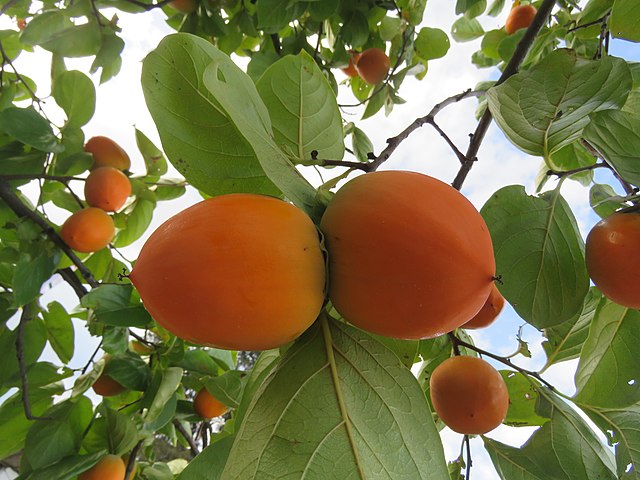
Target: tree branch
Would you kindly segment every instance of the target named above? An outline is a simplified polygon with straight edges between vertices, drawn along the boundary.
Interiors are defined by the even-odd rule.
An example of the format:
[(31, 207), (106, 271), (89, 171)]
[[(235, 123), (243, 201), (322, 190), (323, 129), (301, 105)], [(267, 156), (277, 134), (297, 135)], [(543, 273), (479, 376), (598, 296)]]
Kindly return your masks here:
[(192, 458), (199, 454), (199, 450), (192, 436), (177, 419), (173, 419), (173, 423), (177, 429), (190, 446)]
[(129, 456), (126, 467), (124, 478), (124, 480), (131, 480), (131, 475), (133, 471), (137, 455), (142, 445), (143, 441), (141, 440), (136, 443)]
[[(557, 0), (544, 0), (539, 9), (531, 24), (520, 41), (511, 59), (496, 84), (496, 86), (504, 82), (518, 71), (533, 43), (537, 35), (547, 21)], [(489, 109), (487, 108), (481, 118), (474, 132), (471, 136), (471, 140), (465, 156), (465, 160), (461, 166), (452, 184), (454, 188), (460, 190), (468, 174), (477, 158), (477, 154), (486, 133), (492, 121), (492, 115)]]

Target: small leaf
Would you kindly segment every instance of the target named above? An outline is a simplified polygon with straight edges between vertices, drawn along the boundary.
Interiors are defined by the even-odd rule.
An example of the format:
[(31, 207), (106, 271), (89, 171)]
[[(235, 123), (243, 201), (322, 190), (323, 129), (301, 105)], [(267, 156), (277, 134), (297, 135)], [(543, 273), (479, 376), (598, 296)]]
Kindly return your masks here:
[(419, 32), (414, 43), (417, 55), (426, 60), (437, 59), (445, 56), (450, 47), (450, 42), (448, 37), (445, 32), (440, 29), (436, 28), (423, 27)]
[(69, 363), (74, 353), (74, 329), (73, 324), (69, 315), (61, 304), (57, 302), (50, 302), (47, 307), (47, 311), (43, 312), (43, 316), (49, 342), (61, 361), (65, 364)]
[(30, 108), (24, 108), (10, 107), (0, 111), (0, 130), (19, 141), (44, 152), (50, 152), (59, 153), (64, 149), (59, 143), (52, 130), (49, 122), (34, 110)]
[(139, 196), (137, 200), (133, 205), (130, 212), (128, 207), (123, 215), (125, 220), (125, 225), (123, 229), (119, 231), (113, 241), (113, 244), (117, 247), (121, 247), (128, 246), (142, 236), (146, 231), (151, 223), (156, 204), (155, 199), (148, 199), (149, 195), (145, 197)]
[(242, 372), (235, 370), (230, 370), (219, 376), (209, 378), (204, 382), (207, 389), (212, 396), (226, 405), (235, 409), (239, 404), (242, 394), (243, 387), (242, 378)]
[(142, 154), (146, 167), (148, 176), (161, 176), (167, 173), (167, 162), (162, 151), (156, 147), (146, 135), (136, 128), (135, 133), (136, 143), (141, 154)]
[(162, 379), (159, 385), (145, 416), (145, 422), (150, 423), (156, 421), (160, 416), (165, 407), (165, 405), (175, 393), (179, 386), (184, 372), (182, 368), (174, 367), (168, 367), (162, 374)]
[(56, 269), (60, 256), (60, 251), (49, 252), (42, 250), (34, 259), (26, 253), (22, 253), (16, 267), (13, 277), (14, 301), (14, 306), (18, 307), (29, 303), (34, 300), (39, 296), (42, 285), (52, 276)]
[(453, 23), (451, 33), (453, 38), (458, 42), (468, 42), (480, 37), (485, 33), (480, 23), (474, 18), (461, 17)]
[(611, 186), (607, 184), (594, 183), (589, 192), (589, 201), (592, 208), (601, 218), (605, 218), (612, 214), (619, 209), (627, 205), (625, 198), (617, 194)]
[(96, 92), (92, 81), (85, 75), (78, 71), (65, 71), (58, 75), (55, 82), (52, 94), (56, 102), (65, 112), (67, 116), (67, 120), (66, 127), (78, 128), (86, 124), (93, 116), (95, 110)]
[(358, 161), (363, 162), (367, 162), (369, 159), (369, 154), (373, 153), (374, 148), (373, 144), (364, 131), (354, 126), (351, 134), (351, 138), (353, 150), (356, 157)]

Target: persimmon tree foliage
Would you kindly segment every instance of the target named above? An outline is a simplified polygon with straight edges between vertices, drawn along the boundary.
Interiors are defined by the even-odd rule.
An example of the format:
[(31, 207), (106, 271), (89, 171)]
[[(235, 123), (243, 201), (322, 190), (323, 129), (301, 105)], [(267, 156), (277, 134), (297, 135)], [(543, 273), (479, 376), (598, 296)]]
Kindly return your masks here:
[[(468, 434), (460, 457), (447, 464), (439, 432), (445, 425), (431, 404), (431, 373), (451, 356), (481, 356), (500, 366), (509, 401), (505, 417), (504, 386), (492, 370), (489, 375), (502, 408), (485, 408), (475, 375), (458, 376), (465, 385), (448, 388), (459, 367), (438, 378), (438, 399), (464, 391), (476, 412), (491, 411), (494, 417), (467, 431), (455, 408), (468, 402), (444, 401), (452, 428), (467, 434), (485, 433), (484, 423), (539, 427), (519, 449), (482, 435), (483, 443), (501, 479), (640, 479), (640, 316), (639, 305), (640, 65), (609, 54), (610, 41), (640, 42), (640, 3), (636, 0), (545, 0), (515, 3), (536, 8), (525, 28), (484, 30), (481, 20), (513, 8), (506, 0), (460, 0), (450, 2), (458, 17), (446, 32), (431, 25), (426, 0), (204, 0), (200, 1), (110, 0), (49, 1), (3, 0), (1, 13), (15, 21), (15, 28), (0, 31), (0, 378), (0, 459), (15, 466), (23, 480), (89, 478), (106, 464), (126, 467), (125, 478), (162, 480), (279, 478), (458, 479), (473, 476)], [(322, 246), (327, 282), (319, 260), (308, 287), (290, 279), (307, 278), (302, 271), (269, 278), (270, 265), (297, 247), (285, 227), (271, 228), (267, 217), (246, 221), (235, 213), (225, 220), (230, 228), (256, 228), (277, 255), (250, 248), (250, 285), (223, 250), (217, 262), (198, 261), (203, 231), (225, 232), (227, 224), (194, 228), (171, 244), (178, 250), (150, 258), (131, 279), (152, 286), (159, 304), (176, 310), (184, 327), (172, 331), (235, 332), (233, 301), (240, 311), (270, 304), (251, 326), (251, 351), (225, 351), (197, 341), (200, 332), (179, 339), (155, 321), (128, 277), (136, 262), (118, 251), (146, 234), (154, 211), (180, 198), (191, 187), (213, 204), (224, 195), (269, 196), (306, 218), (307, 235)], [(491, 235), (463, 255), (487, 251), (472, 308), (444, 327), (439, 313), (420, 320), (433, 324), (405, 335), (395, 322), (410, 322), (424, 303), (460, 307), (458, 286), (474, 274), (475, 263), (460, 269), (464, 235), (456, 233), (459, 210), (444, 192), (464, 189), (487, 129), (493, 121), (515, 147), (541, 160), (535, 194), (527, 194), (523, 185), (503, 185), (481, 208), (477, 224)], [(134, 131), (139, 152), (124, 152), (114, 139), (86, 139), (83, 130), (95, 114), (96, 82), (106, 83), (121, 70), (123, 43), (117, 12), (143, 14), (161, 8), (176, 33), (165, 37), (144, 59), (141, 83), (161, 144), (155, 145), (143, 131)], [(429, 78), (428, 65), (449, 54), (450, 38), (459, 43), (479, 39), (480, 49), (465, 61), (493, 70), (496, 81), (481, 83), (425, 109), (415, 121), (397, 118), (398, 130), (378, 152), (349, 107), (336, 102), (338, 90), (353, 96), (363, 118), (390, 115), (403, 98), (403, 82)], [(394, 149), (421, 128), (435, 128), (451, 149), (451, 161), (460, 162), (457, 175), (425, 196), (398, 183), (391, 213), (389, 184), (354, 193), (348, 200), (354, 221), (341, 217), (333, 198), (346, 181), (379, 169), (394, 170)], [(493, 284), (522, 320), (545, 335), (546, 364), (539, 372), (524, 369), (517, 360), (478, 348), (462, 326), (487, 302)], [(590, 205), (600, 217), (623, 216), (627, 226), (602, 235), (589, 253), (605, 295), (591, 286), (582, 235), (560, 185), (575, 180), (589, 190)], [(456, 144), (437, 121), (456, 102), (477, 102), (477, 123), (467, 145)], [(51, 53), (51, 91), (42, 91), (15, 60), (42, 49)], [(549, 366), (578, 358), (575, 395), (569, 396), (541, 376)], [(41, 299), (54, 278), (70, 284), (79, 301), (75, 309)], [(402, 277), (414, 254), (417, 265), (444, 265), (429, 288)], [(294, 303), (306, 296), (314, 297), (311, 319), (286, 318), (280, 300)], [(214, 425), (192, 400), (204, 390), (224, 413)], [(101, 351), (85, 352), (75, 339), (74, 322), (98, 338)], [(375, 314), (376, 335), (349, 323), (350, 301), (357, 297), (363, 329)], [(284, 323), (311, 325), (294, 341), (277, 330)], [(68, 58), (90, 57), (90, 71), (67, 69)], [(314, 188), (302, 173), (315, 167), (327, 181)], [(89, 219), (64, 227), (52, 210)], [(224, 316), (208, 306), (216, 294), (228, 302)], [(262, 339), (281, 335), (273, 348), (255, 353)], [(209, 291), (223, 284), (228, 290), (197, 293), (206, 270)], [(85, 354), (85, 368), (69, 368), (71, 357)], [(390, 224), (379, 237), (367, 238), (369, 227)], [(378, 301), (391, 291), (398, 295), (379, 312)], [(97, 179), (119, 178), (114, 194)], [(145, 170), (132, 167), (129, 156), (143, 157)], [(342, 232), (364, 238), (346, 246)], [(614, 263), (598, 257), (599, 252), (616, 252)], [(53, 107), (64, 113), (63, 121), (51, 121)], [(247, 293), (261, 281), (259, 301)], [(320, 222), (328, 205), (337, 215)], [(47, 346), (58, 360), (42, 359)], [(355, 270), (373, 278), (350, 277)]]

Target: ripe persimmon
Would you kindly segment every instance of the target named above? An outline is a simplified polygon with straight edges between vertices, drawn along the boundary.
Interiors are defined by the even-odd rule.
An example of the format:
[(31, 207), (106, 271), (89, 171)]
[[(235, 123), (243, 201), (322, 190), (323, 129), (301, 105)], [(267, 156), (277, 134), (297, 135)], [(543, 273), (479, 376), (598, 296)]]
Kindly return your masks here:
[(295, 339), (314, 322), (323, 305), (325, 276), (324, 261), (316, 228), (309, 217), (291, 204), (275, 198), (252, 194), (229, 194), (207, 199), (186, 209), (168, 220), (155, 231), (145, 243), (130, 275), (130, 279), (139, 292), (145, 306), (155, 320), (174, 335), (198, 344), (233, 350), (261, 350), (275, 348)]
[(60, 231), (60, 236), (67, 245), (74, 250), (85, 253), (98, 251), (107, 246), (113, 238), (115, 234), (115, 228), (113, 220), (106, 212), (101, 209), (93, 207), (89, 207), (72, 214), (63, 224)]
[(128, 170), (131, 164), (129, 156), (123, 148), (110, 138), (103, 136), (94, 136), (85, 143), (84, 150), (93, 155), (94, 161), (93, 168), (108, 166), (116, 168), (120, 170)]
[(464, 434), (483, 434), (492, 430), (502, 423), (506, 416), (509, 405), (509, 399), (507, 386), (500, 373), (483, 359), (467, 356), (456, 356), (447, 359), (435, 368), (430, 379), (430, 394), (434, 410), (443, 422), (454, 431)]
[(107, 455), (91, 468), (78, 476), (78, 480), (123, 480), (126, 472), (126, 466), (123, 460), (118, 455)]
[(602, 220), (593, 227), (586, 238), (586, 265), (589, 276), (604, 295), (616, 303), (632, 309), (640, 309), (640, 213), (625, 213), (617, 212)]
[(508, 35), (510, 35), (523, 28), (528, 28), (532, 22), (538, 10), (532, 5), (519, 5), (519, 3), (513, 6), (507, 18), (505, 25), (505, 30)]
[(369, 84), (377, 84), (384, 80), (386, 77), (390, 67), (390, 62), (389, 58), (383, 50), (378, 48), (369, 48), (360, 54), (356, 61), (356, 68), (357, 72), (364, 81)]
[(469, 321), (462, 325), (462, 328), (469, 329), (478, 329), (486, 327), (492, 324), (503, 309), (505, 302), (504, 298), (494, 284), (491, 289), (489, 296), (479, 312)]
[(117, 395), (125, 391), (126, 388), (107, 374), (103, 372), (92, 386), (92, 388), (96, 394), (106, 397)]
[(182, 13), (187, 14), (194, 12), (198, 8), (198, 4), (197, 0), (173, 0), (168, 4), (172, 7)]
[(361, 54), (354, 51), (350, 51), (349, 63), (347, 67), (341, 69), (343, 73), (345, 73), (348, 77), (353, 78), (359, 76), (355, 66)]
[(22, 31), (26, 28), (27, 22), (25, 18), (17, 18), (17, 26), (20, 31)]
[(131, 194), (131, 184), (127, 176), (118, 169), (111, 167), (100, 167), (91, 171), (85, 182), (84, 192), (86, 201), (90, 206), (99, 208), (108, 212), (114, 212), (120, 209)]
[(414, 172), (382, 171), (364, 174), (346, 183), (336, 194), (327, 207), (321, 222), (329, 257), (329, 296), (338, 312), (348, 321), (365, 330), (388, 337), (407, 339), (431, 338), (460, 327), (478, 312), (486, 300), (492, 287), (495, 265), (492, 243), (486, 224), (474, 206), (454, 188), (434, 178)]
[(194, 411), (200, 416), (206, 419), (209, 419), (221, 416), (228, 411), (228, 407), (210, 394), (206, 388), (202, 388), (196, 395), (193, 402)]

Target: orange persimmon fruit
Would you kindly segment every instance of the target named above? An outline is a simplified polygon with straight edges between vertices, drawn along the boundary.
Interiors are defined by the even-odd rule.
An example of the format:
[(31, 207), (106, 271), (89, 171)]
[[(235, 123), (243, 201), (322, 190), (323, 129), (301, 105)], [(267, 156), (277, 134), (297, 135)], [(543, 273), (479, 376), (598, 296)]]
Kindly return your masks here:
[(500, 373), (483, 359), (467, 356), (456, 356), (447, 359), (435, 368), (430, 378), (430, 395), (434, 410), (442, 421), (455, 432), (466, 434), (483, 434), (492, 430), (502, 423), (506, 416), (509, 405), (509, 398), (506, 384)]
[(130, 279), (138, 291), (147, 310), (160, 325), (176, 336), (198, 344), (233, 350), (264, 350), (278, 347), (295, 339), (314, 322), (322, 307), (324, 299), (325, 267), (317, 230), (310, 218), (301, 210), (286, 202), (272, 197), (252, 194), (228, 194), (205, 200), (186, 209), (168, 220), (155, 231), (146, 242), (130, 275)]
[(82, 473), (78, 476), (78, 480), (123, 480), (126, 472), (126, 466), (122, 458), (116, 455), (107, 455), (101, 459), (101, 460), (88, 470)]
[(106, 397), (117, 395), (125, 391), (126, 388), (107, 374), (103, 372), (92, 386), (92, 388), (96, 394)]
[(469, 329), (477, 329), (484, 328), (492, 324), (503, 309), (505, 302), (504, 298), (494, 284), (491, 289), (491, 291), (485, 303), (477, 314), (469, 321), (462, 325), (462, 328)]
[(106, 247), (113, 238), (115, 234), (115, 228), (113, 220), (106, 212), (99, 208), (92, 207), (88, 207), (72, 214), (63, 224), (60, 231), (60, 236), (67, 245), (74, 250), (85, 253), (94, 252)]
[(349, 322), (365, 330), (384, 336), (403, 339), (430, 338), (454, 330), (472, 318), (480, 309), (489, 295), (495, 273), (495, 262), (492, 243), (487, 226), (477, 210), (465, 197), (452, 187), (434, 178), (419, 173), (400, 171), (381, 171), (362, 175), (346, 183), (331, 200), (322, 218), (320, 226), (324, 234), (329, 257), (329, 297), (337, 311)]
[(196, 395), (193, 402), (194, 411), (200, 416), (206, 419), (209, 419), (221, 416), (228, 411), (228, 407), (210, 394), (206, 388), (202, 388)]
[(532, 22), (538, 10), (532, 5), (524, 5), (514, 4), (513, 8), (510, 11), (505, 24), (505, 30), (508, 35), (510, 35), (523, 28), (528, 28)]
[(386, 77), (390, 67), (390, 62), (389, 58), (383, 50), (378, 48), (369, 48), (360, 54), (356, 61), (355, 66), (357, 72), (366, 83), (375, 85), (383, 81)]
[(343, 73), (345, 73), (348, 77), (353, 78), (359, 76), (355, 66), (361, 54), (354, 51), (349, 51), (349, 63), (347, 67), (341, 69)]
[(194, 12), (198, 8), (198, 4), (197, 0), (173, 0), (168, 4), (172, 7), (182, 13), (187, 14)]
[(86, 180), (84, 189), (85, 199), (90, 206), (99, 208), (108, 212), (114, 212), (120, 209), (125, 203), (127, 199), (131, 194), (131, 184), (127, 176), (118, 169), (111, 167), (100, 167), (91, 171)]
[(640, 213), (626, 213), (616, 212), (596, 224), (587, 235), (585, 253), (587, 270), (590, 277), (603, 294), (616, 303), (632, 309), (640, 309)]
[(94, 136), (85, 143), (84, 148), (85, 151), (92, 154), (94, 159), (94, 163), (92, 168), (96, 168), (106, 166), (114, 167), (120, 170), (128, 170), (131, 165), (130, 158), (123, 148), (110, 138), (103, 136)]

